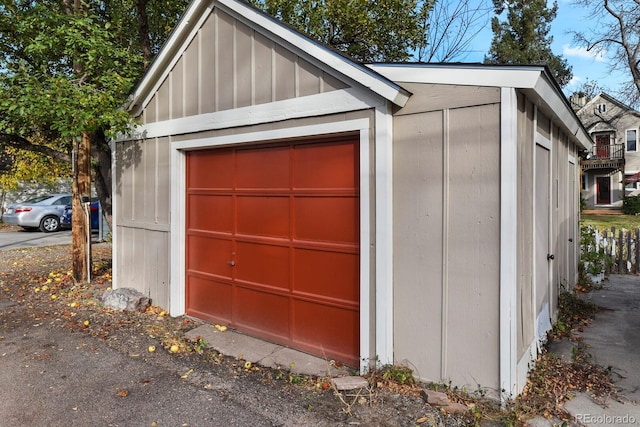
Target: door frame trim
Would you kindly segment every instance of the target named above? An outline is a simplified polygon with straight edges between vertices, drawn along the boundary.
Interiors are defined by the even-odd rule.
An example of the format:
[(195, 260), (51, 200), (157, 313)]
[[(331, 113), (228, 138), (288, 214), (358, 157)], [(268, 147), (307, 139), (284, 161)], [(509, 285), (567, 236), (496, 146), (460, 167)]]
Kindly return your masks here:
[[(170, 228), (171, 232), (170, 259), (170, 313), (174, 316), (185, 314), (186, 305), (186, 262), (185, 258), (186, 228), (185, 208), (186, 204), (186, 151), (252, 143), (272, 143), (279, 140), (293, 138), (330, 136), (347, 132), (358, 132), (360, 151), (360, 351), (361, 369), (367, 367), (373, 356), (371, 352), (371, 317), (373, 309), (371, 302), (371, 292), (375, 287), (378, 305), (375, 309), (376, 323), (375, 338), (377, 342), (386, 342), (385, 336), (390, 328), (385, 328), (385, 311), (392, 312), (392, 302), (387, 298), (392, 292), (379, 285), (385, 282), (385, 269), (378, 268), (372, 269), (371, 265), (377, 253), (376, 248), (391, 247), (392, 239), (385, 233), (376, 233), (372, 237), (371, 210), (371, 196), (373, 187), (371, 153), (371, 120), (366, 118), (347, 121), (221, 136), (217, 137), (199, 138), (171, 143), (171, 211)], [(376, 223), (384, 230), (392, 229), (390, 222), (392, 218), (384, 216), (380, 219), (376, 213)], [(375, 203), (377, 207), (386, 204), (391, 205), (391, 194), (377, 195)], [(372, 278), (371, 271), (376, 271)], [(385, 132), (391, 131), (385, 128)]]

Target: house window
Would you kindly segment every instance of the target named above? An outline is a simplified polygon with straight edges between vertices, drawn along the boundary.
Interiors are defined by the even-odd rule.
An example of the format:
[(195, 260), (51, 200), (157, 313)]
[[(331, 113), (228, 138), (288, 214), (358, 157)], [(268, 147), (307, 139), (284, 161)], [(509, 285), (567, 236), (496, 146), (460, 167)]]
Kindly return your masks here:
[(604, 104), (599, 104), (597, 107), (597, 111), (600, 113), (605, 113), (606, 111), (606, 104), (602, 103)]
[(583, 173), (582, 176), (581, 183), (581, 187), (582, 191), (587, 191), (588, 187), (588, 178), (587, 174)]
[(629, 191), (632, 191), (638, 189), (638, 181), (640, 178), (640, 173), (635, 173), (637, 174), (629, 174), (625, 175), (625, 189)]
[(633, 152), (637, 151), (637, 131), (636, 129), (632, 129), (630, 130), (626, 130), (626, 151), (633, 151)]

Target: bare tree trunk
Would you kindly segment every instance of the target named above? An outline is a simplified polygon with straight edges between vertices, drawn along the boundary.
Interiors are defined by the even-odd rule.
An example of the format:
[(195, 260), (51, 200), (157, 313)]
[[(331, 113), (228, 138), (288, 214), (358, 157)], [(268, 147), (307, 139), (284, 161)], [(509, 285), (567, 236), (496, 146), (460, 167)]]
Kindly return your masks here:
[(3, 187), (0, 196), (0, 220), (2, 219), (4, 210), (4, 204), (6, 196), (6, 191)]
[(87, 132), (83, 132), (80, 140), (75, 142), (74, 171), (72, 189), (73, 196), (72, 205), (72, 267), (74, 279), (79, 282), (88, 282), (91, 259), (90, 221), (87, 221), (84, 203), (90, 201), (90, 136)]
[(144, 59), (144, 68), (147, 69), (151, 62), (153, 56), (149, 36), (149, 29), (148, 16), (146, 8), (148, 0), (136, 0), (135, 5), (137, 13), (138, 34), (140, 41)]
[(102, 132), (93, 133), (92, 144), (93, 156), (94, 160), (93, 167), (94, 186), (103, 211), (104, 216), (110, 229), (112, 228), (112, 190), (111, 149)]

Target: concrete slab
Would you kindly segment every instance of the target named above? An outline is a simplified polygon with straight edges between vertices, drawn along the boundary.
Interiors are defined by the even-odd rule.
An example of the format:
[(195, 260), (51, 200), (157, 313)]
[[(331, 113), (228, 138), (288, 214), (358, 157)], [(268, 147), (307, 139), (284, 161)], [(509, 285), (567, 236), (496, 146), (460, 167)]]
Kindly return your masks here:
[(336, 377), (352, 374), (347, 368), (336, 368), (327, 360), (296, 350), (246, 335), (230, 329), (221, 332), (212, 325), (206, 323), (186, 333), (185, 338), (194, 341), (200, 337), (207, 343), (207, 348), (211, 348), (225, 355), (245, 360), (269, 368), (281, 368), (296, 374), (323, 377), (329, 376)]
[(249, 361), (253, 363), (257, 363), (282, 347), (241, 334), (228, 329), (224, 332), (219, 331), (212, 325), (206, 324), (198, 327), (186, 333), (185, 337), (190, 340), (194, 341), (199, 337), (203, 339), (207, 344), (207, 348), (211, 348), (225, 355)]
[(584, 393), (580, 393), (573, 399), (565, 403), (564, 407), (573, 417), (579, 424), (588, 427), (621, 425), (640, 426), (640, 406), (629, 403), (622, 403), (611, 399), (601, 404), (596, 403), (590, 396)]
[[(591, 324), (580, 333), (574, 334), (582, 337), (582, 342), (595, 364), (611, 369), (612, 378), (619, 391), (618, 400), (609, 399), (601, 402), (584, 393), (577, 394), (575, 398), (565, 403), (564, 407), (574, 418), (577, 425), (591, 426), (618, 425), (640, 425), (640, 382), (640, 310), (640, 276), (630, 275), (609, 275), (603, 284), (603, 289), (586, 294), (583, 298), (592, 302), (603, 308), (595, 317)], [(572, 359), (572, 350), (576, 344), (565, 340), (552, 342), (548, 350), (568, 361)], [(528, 424), (531, 426), (545, 426), (545, 419), (537, 419)]]
[(585, 298), (605, 309), (597, 313), (595, 318), (591, 325), (580, 334), (583, 338), (594, 363), (611, 369), (613, 373), (612, 377), (622, 396), (632, 402), (640, 402), (640, 345), (640, 277), (633, 275), (610, 275), (604, 283), (604, 289), (588, 293)]
[(337, 390), (341, 391), (352, 390), (363, 388), (367, 388), (369, 385), (368, 381), (365, 378), (357, 376), (344, 376), (346, 377), (334, 378), (333, 382)]
[(563, 424), (560, 422), (561, 423), (556, 423), (552, 420), (547, 419), (541, 416), (539, 416), (525, 422), (526, 427), (552, 427)]

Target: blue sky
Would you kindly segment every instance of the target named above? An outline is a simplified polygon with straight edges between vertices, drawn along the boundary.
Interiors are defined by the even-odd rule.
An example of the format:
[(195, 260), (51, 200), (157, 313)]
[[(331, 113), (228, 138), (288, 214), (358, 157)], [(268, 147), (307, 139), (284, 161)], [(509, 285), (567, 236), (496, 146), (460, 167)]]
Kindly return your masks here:
[[(551, 34), (553, 38), (552, 49), (555, 54), (560, 54), (571, 64), (574, 77), (572, 83), (564, 89), (568, 96), (573, 90), (579, 87), (581, 83), (588, 79), (596, 82), (608, 92), (614, 94), (621, 81), (629, 80), (629, 76), (619, 73), (612, 73), (608, 67), (608, 59), (606, 54), (597, 56), (575, 43), (570, 32), (587, 28), (589, 24), (594, 24), (593, 19), (586, 10), (575, 5), (573, 0), (558, 0), (558, 13), (556, 19), (551, 24)], [(490, 45), (493, 36), (489, 22), (486, 27), (473, 41), (470, 54), (464, 58), (463, 62), (481, 62)]]

